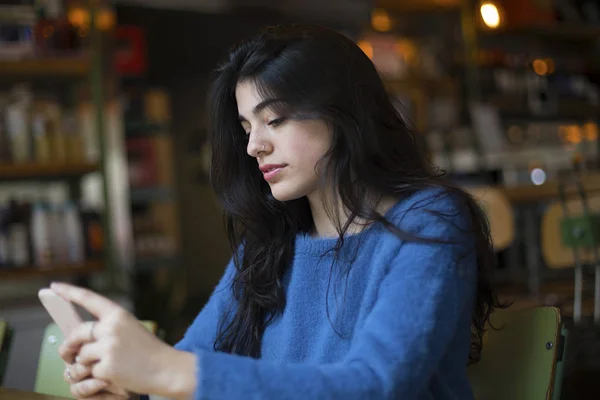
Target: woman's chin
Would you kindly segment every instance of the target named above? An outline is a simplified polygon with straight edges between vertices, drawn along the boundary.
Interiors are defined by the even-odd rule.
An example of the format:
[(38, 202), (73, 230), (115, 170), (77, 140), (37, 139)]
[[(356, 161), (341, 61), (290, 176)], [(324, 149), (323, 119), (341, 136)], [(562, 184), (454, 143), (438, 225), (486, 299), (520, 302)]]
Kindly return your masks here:
[(297, 190), (294, 190), (294, 188), (287, 187), (280, 182), (275, 184), (270, 185), (272, 194), (275, 199), (281, 202), (285, 202), (295, 200), (300, 198), (304, 196), (304, 194)]

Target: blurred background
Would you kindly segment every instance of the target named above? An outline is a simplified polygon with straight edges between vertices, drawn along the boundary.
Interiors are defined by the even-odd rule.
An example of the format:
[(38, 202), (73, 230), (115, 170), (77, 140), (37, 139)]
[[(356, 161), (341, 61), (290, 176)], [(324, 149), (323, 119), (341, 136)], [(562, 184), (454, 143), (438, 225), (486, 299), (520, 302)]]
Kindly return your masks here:
[(594, 312), (594, 288), (600, 294), (598, 250), (600, 239), (600, 170), (598, 131), (600, 59), (600, 0), (120, 0), (0, 0), (0, 316), (13, 330), (12, 348), (0, 368), (0, 386), (33, 390), (41, 340), (50, 319), (37, 300), (38, 289), (57, 279), (90, 287), (118, 301), (141, 319), (156, 321), (166, 342), (176, 342), (207, 299), (231, 255), (221, 215), (208, 182), (209, 157), (204, 110), (209, 74), (227, 49), (262, 26), (290, 22), (312, 23), (332, 27), (353, 39), (373, 61), (432, 160), (479, 199), (490, 220), (498, 261), (497, 277), (502, 298), (514, 302), (514, 309), (546, 305), (558, 306), (571, 332), (565, 365), (563, 399), (600, 398), (600, 306)]

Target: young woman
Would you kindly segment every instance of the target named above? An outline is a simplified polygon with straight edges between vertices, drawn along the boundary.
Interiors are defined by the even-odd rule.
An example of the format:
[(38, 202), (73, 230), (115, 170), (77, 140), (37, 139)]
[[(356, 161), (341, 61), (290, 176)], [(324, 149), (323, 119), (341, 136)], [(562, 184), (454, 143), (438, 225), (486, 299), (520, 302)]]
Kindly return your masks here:
[(171, 398), (222, 399), (472, 399), (466, 365), (477, 358), (486, 322), (494, 308), (499, 306), (490, 281), (494, 258), (486, 219), (473, 199), (428, 164), (418, 142), (388, 97), (373, 63), (349, 38), (328, 29), (308, 26), (279, 26), (264, 31), (235, 48), (216, 72), (210, 93), (212, 148), (211, 182), (227, 218), (227, 226), (234, 255), (213, 294), (175, 349), (153, 338), (129, 313), (95, 293), (61, 283), (51, 287), (65, 298), (90, 310), (99, 320), (80, 325), (59, 350), (69, 366), (64, 374), (77, 398), (110, 398), (136, 393), (151, 393)]

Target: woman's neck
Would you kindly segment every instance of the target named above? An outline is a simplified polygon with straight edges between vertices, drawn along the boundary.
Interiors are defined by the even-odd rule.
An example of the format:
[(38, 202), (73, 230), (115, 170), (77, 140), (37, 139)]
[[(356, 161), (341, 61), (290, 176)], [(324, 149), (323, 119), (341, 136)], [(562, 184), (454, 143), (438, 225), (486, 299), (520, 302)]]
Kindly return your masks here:
[[(329, 215), (326, 204), (333, 204), (333, 196), (325, 197), (318, 193), (316, 193), (307, 197), (310, 205), (314, 226), (314, 236), (321, 237), (334, 237), (338, 236), (338, 231), (336, 227), (335, 219), (339, 217), (340, 226), (344, 226), (347, 222), (349, 218), (349, 212), (344, 206), (340, 199), (334, 207), (329, 207)], [(397, 203), (398, 199), (391, 196), (384, 196), (379, 198), (379, 201), (374, 202), (375, 210), (383, 215), (395, 204)], [(351, 234), (355, 234), (360, 232), (368, 226), (368, 222), (360, 218), (356, 218), (348, 228), (346, 233)]]

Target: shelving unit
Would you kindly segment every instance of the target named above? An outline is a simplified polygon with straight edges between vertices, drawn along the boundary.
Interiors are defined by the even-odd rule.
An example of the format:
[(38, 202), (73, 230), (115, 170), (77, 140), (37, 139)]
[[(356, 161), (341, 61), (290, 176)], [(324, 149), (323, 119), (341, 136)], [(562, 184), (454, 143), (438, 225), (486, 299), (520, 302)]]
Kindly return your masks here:
[[(86, 276), (100, 272), (106, 273), (107, 290), (120, 291), (124, 289), (124, 283), (118, 279), (124, 272), (123, 256), (116, 253), (127, 244), (126, 230), (122, 226), (129, 223), (128, 215), (119, 211), (120, 199), (124, 198), (114, 165), (123, 158), (116, 154), (125, 150), (114, 144), (118, 142), (107, 121), (115, 116), (108, 114), (110, 99), (105, 98), (104, 87), (111, 78), (110, 64), (104, 62), (108, 35), (94, 25), (96, 8), (100, 6), (98, 2), (86, 1), (79, 5), (88, 9), (91, 24), (87, 33), (87, 46), (76, 54), (66, 54), (14, 60), (0, 60), (0, 73), (2, 84), (29, 82), (32, 88), (63, 87), (68, 87), (67, 92), (72, 94), (79, 93), (90, 107), (84, 112), (89, 112), (89, 124), (85, 129), (93, 129), (93, 135), (97, 141), (98, 153), (94, 162), (52, 162), (0, 163), (0, 185), (34, 185), (40, 182), (65, 185), (70, 200), (79, 200), (82, 193), (84, 179), (93, 174), (94, 179), (100, 180), (94, 191), (100, 190), (102, 213), (102, 232), (103, 256), (72, 265), (59, 263), (55, 265), (0, 268), (0, 284), (14, 280), (33, 281), (60, 276), (68, 278)], [(119, 242), (115, 240), (119, 230)], [(83, 91), (72, 90), (83, 87)]]
[(146, 273), (151, 272), (153, 268), (172, 267), (176, 266), (180, 260), (180, 238), (177, 199), (174, 185), (172, 143), (172, 139), (164, 124), (149, 123), (126, 124), (126, 133), (131, 174), (141, 173), (145, 175), (141, 178), (132, 178), (130, 189), (130, 198), (134, 232), (133, 237), (135, 258), (134, 269), (135, 273)]
[[(506, 23), (497, 29), (486, 29), (480, 26), (469, 35), (464, 35), (464, 40), (471, 43), (470, 54), (483, 54), (485, 61), (474, 57), (465, 57), (466, 62), (461, 65), (466, 71), (467, 86), (480, 88), (468, 101), (485, 101), (494, 107), (496, 120), (491, 131), (502, 131), (505, 145), (495, 151), (487, 147), (485, 157), (503, 155), (503, 163), (495, 166), (502, 180), (498, 185), (515, 211), (515, 222), (519, 224), (515, 242), (505, 254), (506, 266), (514, 285), (517, 281), (515, 272), (523, 271), (527, 281), (525, 295), (533, 300), (529, 305), (542, 305), (544, 283), (552, 276), (551, 268), (542, 257), (542, 238), (549, 232), (542, 222), (548, 205), (559, 199), (559, 179), (563, 171), (579, 171), (584, 190), (590, 195), (600, 190), (600, 141), (597, 136), (600, 108), (597, 103), (598, 87), (588, 76), (597, 66), (597, 42), (600, 37), (600, 26), (559, 22), (558, 17), (541, 25), (537, 14), (529, 10), (527, 28), (524, 20), (517, 27)], [(543, 179), (536, 181), (531, 171), (535, 168), (543, 174)], [(578, 193), (569, 186), (566, 197), (578, 198)], [(565, 304), (555, 303), (567, 315), (572, 313)], [(583, 125), (590, 125), (589, 135), (581, 130)], [(572, 283), (567, 283), (572, 294)], [(482, 133), (480, 140), (487, 140)], [(480, 134), (486, 129), (480, 126)]]
[(124, 127), (129, 177), (130, 206), (133, 230), (132, 240), (133, 248), (133, 264), (131, 270), (131, 275), (133, 290), (133, 306), (138, 317), (142, 319), (150, 317), (168, 330), (173, 325), (173, 321), (179, 311), (173, 308), (172, 296), (176, 296), (175, 292), (178, 282), (186, 280), (183, 265), (179, 204), (177, 195), (174, 152), (174, 134), (171, 128), (171, 109), (170, 94), (163, 89), (148, 84), (143, 76), (133, 76), (124, 74), (121, 78), (121, 85), (128, 107), (124, 112)]
[(44, 77), (48, 78), (63, 77), (70, 78), (77, 77), (81, 78), (89, 76), (93, 66), (91, 57), (87, 55), (63, 57), (50, 57), (36, 58), (17, 60), (0, 60), (0, 73), (4, 78), (8, 75), (15, 77), (28, 78)]
[(181, 264), (181, 246), (178, 205), (175, 183), (173, 144), (171, 125), (171, 109), (169, 93), (164, 90), (148, 85), (143, 77), (126, 75), (121, 78), (121, 86), (128, 106), (124, 111), (124, 127), (129, 179), (129, 196), (133, 230), (133, 263), (132, 274), (134, 281), (142, 280), (160, 270), (175, 271)]
[[(558, 199), (558, 180), (563, 169), (573, 169), (573, 161), (577, 160), (584, 189), (590, 194), (600, 192), (600, 141), (598, 137), (600, 122), (600, 107), (597, 103), (597, 80), (584, 77), (591, 73), (597, 78), (599, 63), (597, 42), (600, 38), (600, 26), (552, 21), (543, 26), (535, 12), (518, 14), (521, 20), (511, 26), (508, 12), (503, 15), (499, 29), (486, 29), (478, 15), (480, 2), (460, 0), (437, 2), (425, 0), (408, 0), (404, 2), (378, 0), (374, 5), (386, 9), (389, 20), (388, 32), (379, 33), (365, 52), (372, 55), (377, 53), (377, 45), (390, 53), (379, 59), (389, 63), (384, 71), (399, 71), (398, 76), (387, 80), (387, 87), (411, 101), (409, 108), (417, 132), (423, 133), (434, 161), (454, 179), (468, 187), (474, 183), (498, 189), (522, 221), (514, 242), (500, 257), (500, 267), (514, 283), (520, 280), (517, 271), (528, 283), (529, 294), (538, 294), (543, 270), (539, 248), (540, 213), (546, 204)], [(413, 77), (409, 71), (422, 71), (434, 71), (429, 78)], [(544, 176), (534, 184), (531, 173), (535, 167)], [(419, 67), (424, 59), (436, 61), (428, 63), (429, 69)], [(567, 197), (576, 196), (573, 188), (567, 188)], [(435, 43), (430, 50), (426, 46), (431, 39)], [(399, 59), (397, 69), (390, 60)], [(537, 3), (528, 0), (529, 5), (534, 9)], [(527, 14), (531, 22), (525, 27)], [(502, 7), (507, 3), (494, 2)]]
[(34, 278), (53, 278), (61, 276), (81, 276), (103, 271), (106, 268), (104, 262), (100, 261), (87, 261), (82, 264), (60, 264), (43, 267), (34, 266), (18, 268), (7, 270), (0, 270), (0, 282), (6, 280), (20, 280)]
[(0, 182), (10, 180), (29, 180), (45, 178), (52, 178), (57, 179), (82, 176), (91, 173), (101, 171), (101, 165), (97, 163), (59, 164), (22, 163), (24, 164), (0, 164)]

